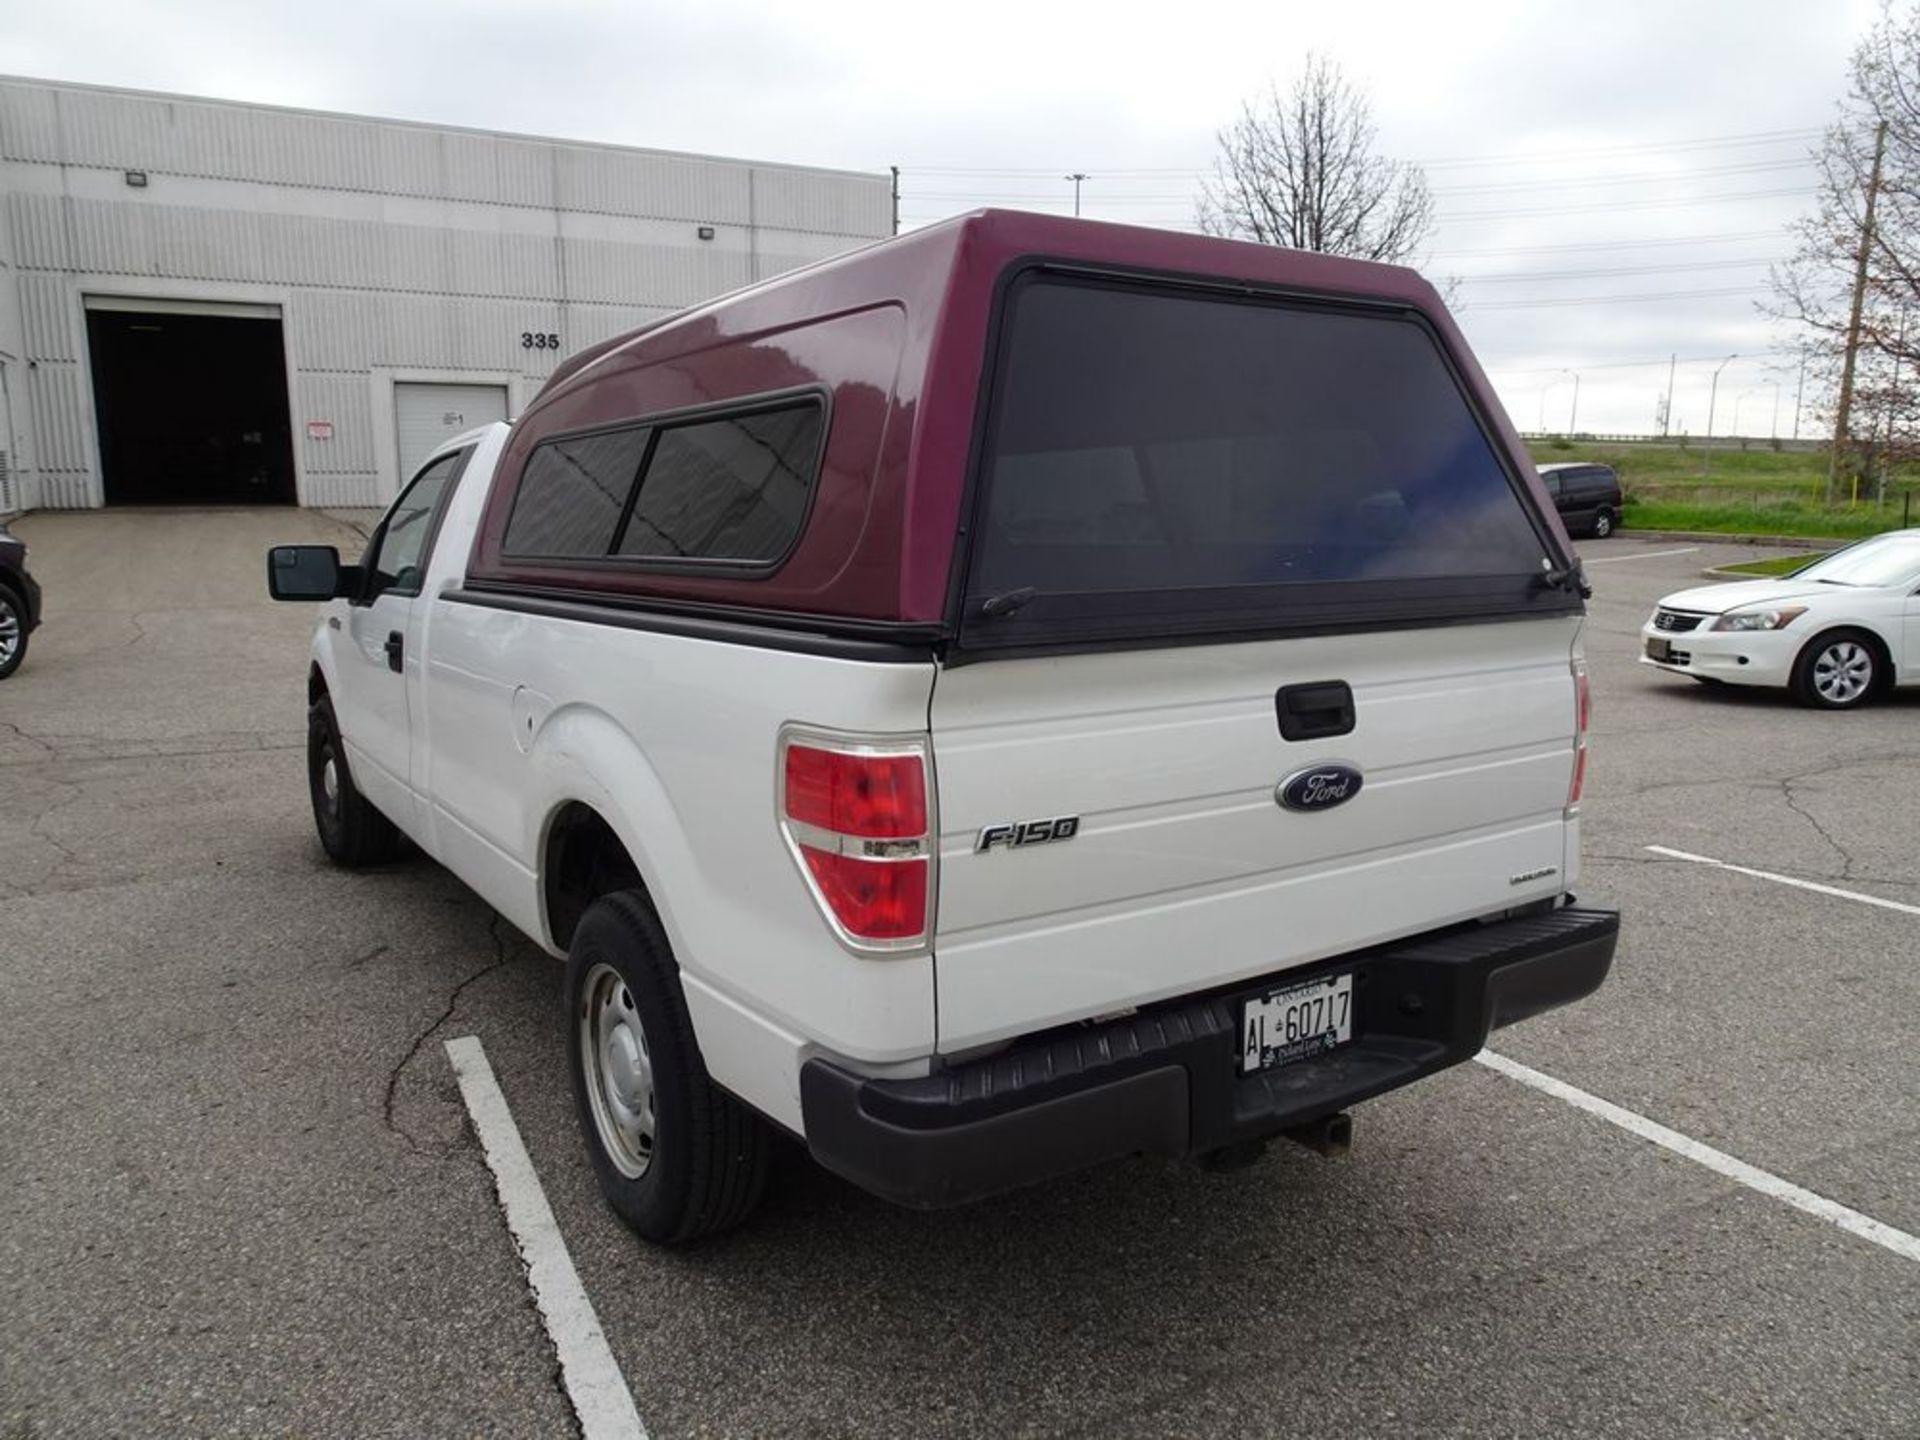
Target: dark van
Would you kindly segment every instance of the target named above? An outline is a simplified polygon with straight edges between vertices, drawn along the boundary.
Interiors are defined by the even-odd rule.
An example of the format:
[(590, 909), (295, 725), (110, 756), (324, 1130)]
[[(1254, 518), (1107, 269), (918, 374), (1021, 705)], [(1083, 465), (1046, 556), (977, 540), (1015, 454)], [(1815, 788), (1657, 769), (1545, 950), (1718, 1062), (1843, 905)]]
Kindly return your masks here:
[(1605, 538), (1619, 525), (1623, 507), (1623, 492), (1616, 472), (1610, 466), (1581, 462), (1568, 462), (1537, 466), (1545, 486), (1569, 533)]

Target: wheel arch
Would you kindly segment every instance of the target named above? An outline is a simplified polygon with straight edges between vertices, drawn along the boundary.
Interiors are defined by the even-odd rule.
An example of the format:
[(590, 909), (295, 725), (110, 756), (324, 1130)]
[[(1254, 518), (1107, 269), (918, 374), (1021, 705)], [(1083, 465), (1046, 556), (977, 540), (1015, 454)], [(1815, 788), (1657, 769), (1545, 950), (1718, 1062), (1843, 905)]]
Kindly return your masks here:
[(542, 942), (556, 955), (565, 955), (574, 926), (592, 900), (616, 887), (641, 890), (684, 964), (685, 949), (662, 874), (674, 861), (678, 822), (661, 779), (634, 738), (607, 714), (588, 705), (560, 705), (540, 718), (527, 745), (533, 791), (526, 811), (535, 828), (525, 851), (534, 860)]
[(539, 860), (542, 924), (551, 947), (566, 952), (579, 921), (595, 900), (617, 890), (638, 890), (652, 907), (652, 892), (624, 839), (600, 811), (583, 800), (567, 799), (550, 809), (544, 825)]

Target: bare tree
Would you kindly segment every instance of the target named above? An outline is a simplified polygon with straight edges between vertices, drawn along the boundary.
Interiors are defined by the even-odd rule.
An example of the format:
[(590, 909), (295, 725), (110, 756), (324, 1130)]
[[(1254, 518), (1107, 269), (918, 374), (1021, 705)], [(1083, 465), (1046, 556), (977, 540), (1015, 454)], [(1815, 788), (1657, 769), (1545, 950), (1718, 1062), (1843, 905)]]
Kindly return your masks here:
[(1325, 58), (1309, 55), (1302, 75), (1285, 95), (1273, 86), (1263, 98), (1243, 103), (1239, 117), (1218, 134), (1220, 151), (1211, 176), (1204, 181), (1196, 220), (1205, 233), (1300, 249), (1392, 262), (1406, 261), (1423, 243), (1434, 225), (1433, 205), (1424, 174), (1417, 165), (1385, 158), (1375, 152), (1376, 132), (1369, 101)]
[[(1815, 410), (1832, 422), (1846, 406), (1835, 466), (1862, 472), (1920, 453), (1920, 0), (1910, 0), (1907, 10), (1897, 14), (1890, 3), (1851, 57), (1847, 95), (1813, 155), (1819, 174), (1815, 207), (1790, 227), (1797, 243), (1792, 258), (1771, 270), (1772, 299), (1761, 308), (1794, 326), (1795, 342), (1826, 398)], [(1860, 294), (1857, 324), (1853, 310), (1856, 283)], [(1851, 336), (1852, 375), (1845, 377)]]

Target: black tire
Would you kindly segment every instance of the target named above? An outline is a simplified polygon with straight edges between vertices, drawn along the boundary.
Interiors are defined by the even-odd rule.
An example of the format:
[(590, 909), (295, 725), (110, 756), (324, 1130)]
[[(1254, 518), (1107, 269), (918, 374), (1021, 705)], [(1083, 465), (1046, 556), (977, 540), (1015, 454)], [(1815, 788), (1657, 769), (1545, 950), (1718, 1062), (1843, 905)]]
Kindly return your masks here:
[[(656, 916), (640, 893), (620, 890), (590, 905), (574, 930), (566, 972), (568, 1063), (579, 1122), (602, 1193), (615, 1212), (641, 1237), (661, 1245), (681, 1244), (737, 1226), (757, 1207), (765, 1193), (774, 1138), (768, 1122), (714, 1084), (699, 1052), (672, 952)], [(652, 1124), (646, 1145), (621, 1128), (612, 1106)], [(648, 1075), (644, 1087), (622, 1082), (639, 1071)], [(631, 1058), (636, 1038), (643, 1065), (635, 1068)], [(608, 1069), (625, 1065), (622, 1081), (611, 1078)]]
[(1610, 509), (1603, 507), (1597, 511), (1592, 527), (1593, 538), (1607, 538), (1613, 533), (1617, 523), (1615, 517)]
[[(358, 869), (389, 862), (404, 853), (406, 842), (400, 831), (359, 792), (353, 780), (330, 700), (324, 695), (309, 708), (308, 749), (309, 790), (316, 827), (323, 848), (333, 862), (345, 868)], [(329, 765), (332, 769), (332, 781), (328, 780)]]
[(16, 672), (24, 662), (28, 646), (27, 609), (24, 600), (8, 585), (0, 584), (0, 638), (0, 645), (4, 645), (7, 637), (11, 639), (11, 646), (0, 660), (0, 680), (4, 680)]
[(1833, 710), (1857, 709), (1869, 703), (1882, 689), (1889, 675), (1887, 658), (1875, 638), (1863, 631), (1838, 628), (1816, 636), (1801, 650), (1793, 670), (1789, 687), (1795, 699), (1808, 706)]

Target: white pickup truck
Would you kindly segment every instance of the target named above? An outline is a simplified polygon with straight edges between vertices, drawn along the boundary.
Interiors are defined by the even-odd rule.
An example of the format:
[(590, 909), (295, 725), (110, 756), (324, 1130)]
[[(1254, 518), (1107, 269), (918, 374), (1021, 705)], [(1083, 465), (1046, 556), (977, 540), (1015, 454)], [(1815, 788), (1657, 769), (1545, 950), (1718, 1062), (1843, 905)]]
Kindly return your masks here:
[(738, 1222), (760, 1197), (777, 1131), (856, 1184), (909, 1205), (953, 1204), (1133, 1153), (1244, 1159), (1277, 1134), (1339, 1149), (1348, 1106), (1472, 1056), (1490, 1029), (1593, 992), (1612, 963), (1618, 916), (1573, 905), (1587, 723), (1579, 566), (1518, 440), (1435, 293), (1411, 271), (1187, 235), (983, 211), (719, 299), (573, 358), (518, 420), (454, 440), (412, 476), (354, 567), (325, 547), (276, 546), (267, 566), (275, 598), (324, 601), (308, 682), (311, 802), (327, 854), (349, 867), (390, 859), (406, 836), (565, 965), (571, 1078), (592, 1160), (609, 1203), (646, 1238), (675, 1243)]

